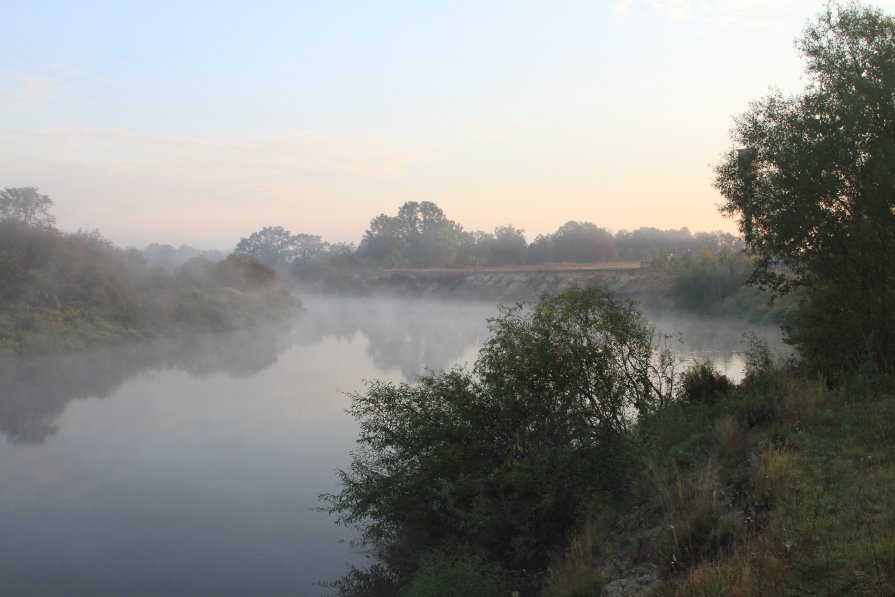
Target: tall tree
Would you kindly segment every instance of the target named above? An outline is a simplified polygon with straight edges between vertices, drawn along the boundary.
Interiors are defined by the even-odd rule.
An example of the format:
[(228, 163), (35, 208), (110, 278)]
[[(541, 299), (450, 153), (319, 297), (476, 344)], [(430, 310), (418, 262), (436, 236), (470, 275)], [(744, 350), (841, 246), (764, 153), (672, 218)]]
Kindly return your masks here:
[(289, 263), (305, 263), (316, 257), (325, 253), (328, 249), (328, 244), (318, 236), (304, 233), (293, 234), (279, 225), (275, 227), (265, 227), (245, 238), (241, 239), (234, 252), (252, 256), (264, 263), (273, 266)]
[(55, 223), (55, 218), (50, 212), (54, 202), (46, 195), (41, 195), (36, 187), (25, 187), (15, 188), (7, 187), (0, 191), (0, 221), (15, 221), (30, 226), (37, 226), (52, 227)]
[(528, 245), (524, 235), (524, 230), (516, 228), (511, 225), (505, 226), (496, 226), (494, 233), (494, 240), (491, 247), (490, 262), (493, 265), (515, 265), (525, 263), (527, 256)]
[(405, 203), (400, 207), (396, 216), (389, 216), (382, 214), (373, 219), (360, 244), (358, 251), (363, 258), (389, 267), (407, 266), (416, 267), (443, 267), (453, 265), (456, 259), (461, 241), (462, 227), (446, 217), (443, 211), (434, 203), (426, 201), (422, 202), (411, 201)]
[(613, 238), (609, 231), (590, 222), (569, 221), (558, 228), (556, 232), (550, 235), (538, 235), (530, 250), (530, 259), (535, 262), (574, 262), (581, 263), (600, 262), (614, 259), (616, 255)]
[(734, 147), (717, 166), (715, 184), (726, 199), (721, 211), (736, 219), (748, 245), (760, 258), (755, 280), (783, 292), (801, 288), (800, 309), (789, 334), (808, 361), (825, 370), (867, 357), (880, 368), (895, 368), (895, 163), (895, 19), (879, 10), (855, 4), (829, 5), (805, 31), (797, 45), (806, 63), (807, 86), (802, 93), (789, 97), (777, 92), (753, 103), (748, 111), (737, 118), (732, 133)]
[(381, 214), (371, 220), (369, 227), (365, 232), (358, 247), (358, 255), (364, 260), (387, 267), (397, 267), (405, 265), (405, 235), (398, 218)]

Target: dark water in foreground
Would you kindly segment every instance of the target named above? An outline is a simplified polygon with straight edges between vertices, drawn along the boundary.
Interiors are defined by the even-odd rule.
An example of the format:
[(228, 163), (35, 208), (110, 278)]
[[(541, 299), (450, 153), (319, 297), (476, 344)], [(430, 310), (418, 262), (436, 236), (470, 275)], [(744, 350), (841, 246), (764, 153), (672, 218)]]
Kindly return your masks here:
[[(472, 361), (487, 332), (484, 319), (497, 313), (494, 304), (362, 299), (308, 300), (305, 312), (290, 324), (30, 360), (0, 359), (0, 595), (315, 595), (327, 592), (314, 582), (341, 576), (349, 562), (362, 565), (366, 557), (351, 545), (356, 533), (334, 524), (329, 516), (312, 510), (319, 493), (335, 489), (334, 469), (347, 467), (357, 427), (344, 411), (349, 402), (344, 393), (363, 389), (365, 379), (405, 380), (426, 371)], [(742, 324), (698, 319), (657, 319), (663, 331), (684, 333), (680, 353), (710, 359), (735, 377), (741, 369)], [(780, 334), (768, 329), (758, 331), (777, 346)]]

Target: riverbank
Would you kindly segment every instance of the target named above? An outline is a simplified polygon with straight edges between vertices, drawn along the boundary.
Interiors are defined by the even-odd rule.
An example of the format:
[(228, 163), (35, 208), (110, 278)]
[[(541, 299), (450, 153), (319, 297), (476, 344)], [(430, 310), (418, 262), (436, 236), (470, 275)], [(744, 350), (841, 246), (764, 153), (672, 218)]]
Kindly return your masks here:
[(194, 289), (178, 297), (161, 309), (143, 304), (132, 306), (126, 313), (85, 305), (25, 306), (0, 312), (0, 355), (33, 355), (81, 350), (92, 347), (204, 332), (232, 330), (286, 317), (300, 309), (301, 302), (284, 290), (260, 293), (244, 292), (227, 286), (211, 289)]
[(194, 332), (227, 330), (285, 316), (293, 312), (301, 303), (280, 286), (275, 271), (251, 257), (233, 254), (215, 263), (201, 257), (190, 260), (173, 272), (150, 266), (139, 251), (118, 248), (97, 233), (64, 233), (49, 227), (29, 226), (13, 221), (2, 221), (0, 225), (0, 354), (28, 355), (78, 350), (89, 347)]
[(631, 482), (624, 505), (600, 504), (547, 573), (547, 595), (687, 595), (895, 594), (895, 493), (895, 458), (890, 447), (895, 430), (895, 383), (891, 378), (856, 375), (848, 382), (831, 390), (823, 379), (813, 379), (786, 367), (754, 364), (746, 379), (715, 402), (684, 400), (643, 421), (639, 430), (643, 444), (643, 472)]
[(672, 305), (672, 293), (667, 273), (641, 265), (638, 261), (601, 264), (554, 264), (498, 267), (419, 269), (395, 269), (315, 280), (297, 280), (296, 290), (321, 294), (337, 293), (358, 296), (418, 297), (505, 302), (533, 301), (545, 293), (556, 293), (572, 285), (588, 288), (598, 286), (608, 290), (620, 298), (633, 300), (652, 308), (666, 308)]
[(568, 263), (496, 267), (462, 268), (398, 269), (348, 273), (318, 278), (300, 278), (290, 282), (295, 293), (331, 296), (429, 298), (452, 300), (473, 300), (500, 303), (535, 302), (543, 295), (557, 293), (573, 285), (584, 288), (599, 287), (607, 290), (619, 299), (635, 301), (641, 309), (652, 313), (670, 311), (691, 314), (738, 319), (753, 323), (779, 325), (786, 319), (795, 302), (793, 297), (785, 297), (769, 306), (769, 295), (753, 287), (741, 285), (733, 291), (696, 307), (681, 292), (673, 271), (634, 262), (586, 264)]

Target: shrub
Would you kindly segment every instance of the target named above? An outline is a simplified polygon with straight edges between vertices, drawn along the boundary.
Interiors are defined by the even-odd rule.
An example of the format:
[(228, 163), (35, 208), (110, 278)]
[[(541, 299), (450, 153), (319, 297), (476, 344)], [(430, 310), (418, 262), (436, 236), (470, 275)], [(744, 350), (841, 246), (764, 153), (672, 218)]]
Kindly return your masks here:
[(339, 515), (341, 522), (361, 525), (365, 539), (379, 545), (409, 544), (402, 553), (419, 553), (422, 548), (436, 549), (446, 545), (469, 545), (508, 569), (542, 570), (552, 549), (564, 542), (590, 496), (600, 490), (622, 491), (631, 468), (628, 432), (640, 413), (649, 413), (668, 398), (663, 392), (670, 386), (665, 372), (655, 370), (651, 327), (631, 305), (617, 303), (604, 290), (571, 288), (559, 294), (544, 296), (536, 307), (508, 306), (491, 323), (491, 336), (482, 349), (472, 372), (461, 369), (425, 376), (415, 384), (371, 383), (366, 393), (355, 395), (349, 412), (359, 421), (360, 434), (349, 471), (341, 471), (341, 492), (321, 496), (325, 510)]
[(679, 397), (688, 402), (713, 404), (720, 397), (724, 396), (732, 387), (730, 380), (724, 375), (718, 372), (710, 361), (694, 362), (683, 374), (680, 381)]

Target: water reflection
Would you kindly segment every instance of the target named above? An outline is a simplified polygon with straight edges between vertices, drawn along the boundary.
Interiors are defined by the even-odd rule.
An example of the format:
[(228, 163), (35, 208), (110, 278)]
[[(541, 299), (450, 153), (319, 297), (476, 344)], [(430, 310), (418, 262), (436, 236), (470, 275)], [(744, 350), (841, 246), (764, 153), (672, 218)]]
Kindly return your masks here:
[(322, 338), (332, 336), (343, 339), (351, 339), (360, 333), (368, 342), (367, 353), (378, 369), (385, 371), (396, 369), (407, 379), (413, 379), (428, 371), (438, 371), (464, 361), (464, 356), (472, 356), (487, 336), (487, 319), (497, 314), (497, 306), (493, 303), (469, 301), (446, 301), (429, 299), (405, 300), (374, 298), (343, 298), (333, 299), (313, 297), (305, 300), (309, 314), (297, 325), (299, 342), (318, 342)]
[(291, 345), (290, 325), (256, 327), (225, 333), (196, 335), (137, 344), (129, 344), (69, 354), (30, 358), (0, 359), (0, 431), (13, 443), (41, 443), (59, 430), (55, 421), (70, 402), (76, 399), (108, 397), (127, 381), (146, 371), (167, 369), (185, 372), (199, 380), (216, 373), (225, 373), (234, 379), (253, 376), (275, 364), (280, 353)]
[[(0, 430), (12, 443), (40, 443), (58, 431), (57, 419), (71, 400), (89, 398), (104, 398), (114, 393), (122, 384), (146, 371), (167, 369), (185, 372), (199, 380), (220, 372), (236, 379), (254, 376), (275, 364), (280, 354), (294, 345), (315, 346), (328, 337), (346, 341), (365, 340), (367, 353), (375, 368), (381, 371), (397, 370), (403, 378), (411, 380), (428, 371), (438, 371), (458, 363), (472, 363), (477, 349), (487, 336), (487, 319), (498, 312), (493, 303), (448, 301), (310, 297), (305, 299), (306, 310), (293, 321), (225, 333), (199, 335), (112, 347), (72, 354), (26, 359), (0, 359)], [(658, 328), (673, 336), (672, 348), (687, 358), (712, 360), (720, 370), (735, 380), (742, 376), (743, 332), (757, 328), (731, 320), (708, 320), (704, 317), (658, 313), (648, 314)], [(778, 329), (767, 327), (757, 329), (775, 352), (785, 352)]]
[(742, 380), (745, 361), (743, 354), (747, 346), (746, 335), (751, 334), (766, 342), (772, 354), (782, 356), (790, 354), (791, 348), (783, 343), (781, 331), (778, 327), (752, 324), (733, 319), (715, 318), (666, 311), (664, 312), (647, 312), (646, 316), (654, 323), (657, 331), (670, 336), (670, 348), (687, 361), (711, 361), (720, 372), (736, 382)]

